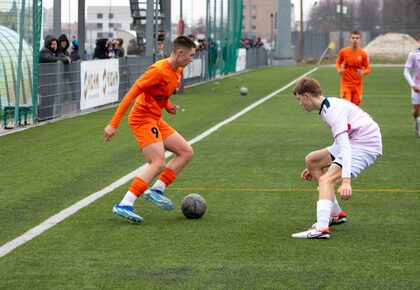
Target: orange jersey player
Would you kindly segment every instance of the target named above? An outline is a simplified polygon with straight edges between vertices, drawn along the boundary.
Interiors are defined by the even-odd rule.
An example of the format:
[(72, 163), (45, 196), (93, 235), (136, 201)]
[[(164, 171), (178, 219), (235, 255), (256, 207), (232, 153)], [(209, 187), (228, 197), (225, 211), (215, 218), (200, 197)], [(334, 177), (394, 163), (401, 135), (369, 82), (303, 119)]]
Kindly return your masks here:
[[(192, 62), (196, 49), (195, 43), (189, 38), (185, 36), (179, 36), (172, 42), (172, 51), (170, 57), (158, 61), (148, 68), (144, 74), (136, 81), (124, 97), (113, 117), (104, 130), (104, 139), (107, 143), (115, 134), (120, 122), (135, 98), (135, 103), (130, 111), (128, 122), (133, 133), (149, 165), (138, 173), (121, 202), (116, 204), (113, 209), (114, 214), (134, 222), (142, 222), (143, 218), (134, 212), (133, 205), (137, 198), (144, 193), (145, 198), (164, 210), (172, 210), (175, 206), (163, 193), (166, 187), (170, 185), (181, 171), (191, 159), (193, 155), (193, 150), (186, 140), (162, 119), (162, 109), (173, 115), (177, 113), (179, 106), (171, 104), (170, 97), (179, 85), (183, 68)], [(176, 155), (167, 165), (165, 159), (165, 150), (172, 151)], [(149, 183), (160, 174), (159, 178), (153, 186), (147, 190)]]
[(336, 70), (341, 77), (340, 88), (340, 92), (341, 98), (348, 100), (359, 106), (362, 99), (362, 82), (363, 84), (362, 76), (370, 73), (370, 67), (367, 53), (359, 47), (361, 38), (360, 32), (354, 30), (350, 35), (350, 46), (347, 47), (340, 50), (336, 63)]

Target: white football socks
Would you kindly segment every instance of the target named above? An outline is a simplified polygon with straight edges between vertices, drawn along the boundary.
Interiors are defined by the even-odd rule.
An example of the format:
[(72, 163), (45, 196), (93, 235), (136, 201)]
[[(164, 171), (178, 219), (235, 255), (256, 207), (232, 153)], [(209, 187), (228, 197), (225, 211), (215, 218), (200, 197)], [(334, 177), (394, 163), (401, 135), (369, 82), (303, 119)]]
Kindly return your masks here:
[(121, 206), (133, 206), (134, 202), (136, 201), (137, 197), (135, 194), (129, 191), (128, 191), (121, 202), (118, 204)]
[[(334, 200), (331, 212), (331, 215), (335, 216), (339, 214), (342, 210), (341, 207), (340, 207), (335, 194), (334, 192)], [(317, 187), (317, 191), (319, 192), (319, 187)]]
[(152, 189), (159, 190), (159, 191), (164, 192), (165, 188), (166, 188), (166, 184), (162, 181), (161, 180), (157, 180), (153, 186), (152, 185)]
[(335, 193), (334, 196), (334, 200), (332, 208), (331, 213), (332, 216), (336, 216), (342, 211), (335, 196)]
[(331, 210), (333, 206), (333, 202), (327, 199), (321, 199), (323, 200), (318, 200), (317, 205), (317, 218), (316, 229), (318, 230), (322, 230), (328, 228), (329, 228), (329, 224), (331, 212)]

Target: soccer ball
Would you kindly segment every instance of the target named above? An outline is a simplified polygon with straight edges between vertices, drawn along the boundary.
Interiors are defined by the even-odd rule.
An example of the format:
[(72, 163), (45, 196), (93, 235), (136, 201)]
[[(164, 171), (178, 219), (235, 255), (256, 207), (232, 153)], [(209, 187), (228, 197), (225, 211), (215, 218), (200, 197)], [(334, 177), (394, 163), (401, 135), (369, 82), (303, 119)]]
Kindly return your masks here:
[(189, 219), (198, 219), (202, 216), (203, 216), (206, 211), (207, 205), (205, 200), (202, 196), (198, 194), (193, 193), (184, 197), (181, 203), (181, 209), (185, 217)]
[(240, 94), (244, 96), (248, 94), (248, 89), (245, 87), (241, 87), (240, 90)]

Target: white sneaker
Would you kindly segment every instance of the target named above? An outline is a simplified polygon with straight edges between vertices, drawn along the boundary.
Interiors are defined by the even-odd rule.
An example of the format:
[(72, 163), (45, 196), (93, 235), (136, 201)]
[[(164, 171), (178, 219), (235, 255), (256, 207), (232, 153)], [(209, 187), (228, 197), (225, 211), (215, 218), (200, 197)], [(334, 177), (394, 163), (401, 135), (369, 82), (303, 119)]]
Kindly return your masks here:
[(321, 230), (320, 231), (315, 228), (313, 228), (311, 229), (303, 232), (292, 234), (293, 239), (294, 238), (311, 239), (329, 239), (330, 237), (330, 232), (328, 228)]

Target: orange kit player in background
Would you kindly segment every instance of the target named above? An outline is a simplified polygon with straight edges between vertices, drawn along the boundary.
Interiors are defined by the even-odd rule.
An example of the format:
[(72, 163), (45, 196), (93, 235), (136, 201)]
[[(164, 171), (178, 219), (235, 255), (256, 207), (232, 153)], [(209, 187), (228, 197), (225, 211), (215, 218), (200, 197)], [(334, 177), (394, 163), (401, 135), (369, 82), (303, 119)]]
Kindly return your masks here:
[(359, 106), (362, 99), (362, 76), (370, 73), (371, 70), (369, 65), (368, 56), (366, 52), (360, 48), (361, 34), (357, 30), (350, 33), (350, 46), (347, 47), (340, 50), (336, 63), (336, 70), (341, 77), (340, 86), (340, 92), (341, 98), (348, 100)]
[[(112, 213), (135, 222), (142, 222), (143, 218), (134, 212), (133, 205), (137, 198), (144, 193), (144, 197), (162, 209), (171, 211), (175, 206), (163, 193), (166, 187), (170, 185), (179, 173), (193, 157), (193, 150), (186, 140), (162, 119), (162, 113), (163, 107), (170, 114), (175, 115), (179, 109), (179, 105), (172, 105), (169, 98), (179, 85), (183, 68), (192, 62), (196, 49), (195, 43), (189, 38), (185, 36), (179, 36), (172, 42), (172, 51), (170, 57), (156, 62), (151, 66), (145, 72), (134, 84), (124, 97), (110, 122), (104, 129), (104, 142), (109, 141), (115, 134), (120, 122), (134, 99), (137, 99), (130, 112), (128, 120), (131, 129), (149, 165), (137, 174), (122, 201), (114, 206)], [(165, 150), (173, 152), (175, 156), (167, 165), (165, 159)], [(160, 174), (159, 178), (151, 189), (147, 190), (149, 183)]]

